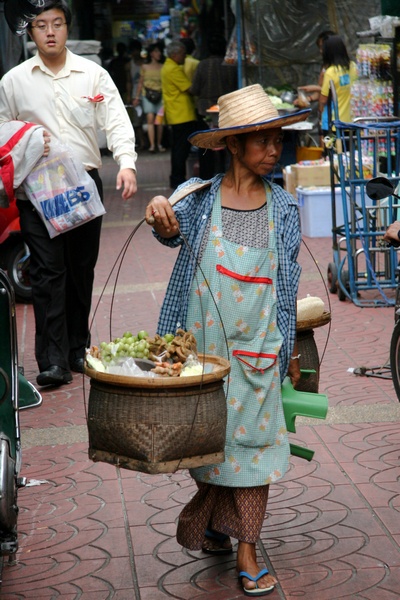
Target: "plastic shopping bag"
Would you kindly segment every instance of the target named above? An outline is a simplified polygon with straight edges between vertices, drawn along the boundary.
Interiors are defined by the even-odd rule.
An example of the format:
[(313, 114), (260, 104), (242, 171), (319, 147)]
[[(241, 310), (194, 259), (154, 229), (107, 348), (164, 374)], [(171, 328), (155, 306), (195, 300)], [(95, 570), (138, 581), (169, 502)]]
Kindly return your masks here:
[(43, 221), (51, 238), (81, 225), (97, 217), (102, 215), (106, 212), (102, 203), (95, 183), (79, 161), (74, 158), (72, 150), (67, 146), (53, 140), (51, 143), (49, 155), (40, 159), (22, 184), (25, 192)]

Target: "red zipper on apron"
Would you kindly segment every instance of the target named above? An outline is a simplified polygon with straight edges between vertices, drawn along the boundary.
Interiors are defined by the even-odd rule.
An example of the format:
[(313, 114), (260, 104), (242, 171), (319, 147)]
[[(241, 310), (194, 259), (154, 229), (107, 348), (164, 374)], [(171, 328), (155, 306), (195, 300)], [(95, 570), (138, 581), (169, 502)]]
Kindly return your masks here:
[(250, 283), (263, 284), (269, 284), (269, 285), (273, 283), (272, 279), (265, 277), (258, 277), (242, 275), (234, 272), (226, 268), (221, 265), (217, 264), (215, 269), (220, 273), (234, 279)]
[[(240, 361), (247, 366), (254, 370), (258, 371), (262, 373), (268, 369), (274, 366), (279, 356), (275, 354), (259, 353), (242, 350), (234, 350), (231, 355), (235, 357)], [(240, 356), (245, 356), (253, 358), (268, 358), (274, 361), (268, 366), (264, 368), (256, 367)]]

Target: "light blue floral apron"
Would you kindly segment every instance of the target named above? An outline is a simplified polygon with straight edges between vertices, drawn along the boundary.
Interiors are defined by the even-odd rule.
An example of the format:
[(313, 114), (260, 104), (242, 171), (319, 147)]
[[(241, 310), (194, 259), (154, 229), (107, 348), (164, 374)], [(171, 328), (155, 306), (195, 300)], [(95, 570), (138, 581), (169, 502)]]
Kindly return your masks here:
[(252, 248), (231, 242), (223, 237), (222, 224), (221, 197), (219, 192), (213, 207), (209, 239), (201, 260), (201, 268), (204, 274), (198, 269), (192, 285), (189, 303), (186, 329), (193, 332), (197, 340), (199, 352), (227, 357), (227, 344), (231, 363), (231, 373), (225, 384), (227, 398), (228, 414), (224, 463), (192, 469), (191, 474), (195, 480), (230, 487), (249, 487), (269, 484), (281, 478), (288, 469), (289, 445), (283, 412), (278, 362), (278, 355), (282, 340), (277, 324), (276, 282), (278, 262), (274, 230), (271, 190), (267, 185), (267, 202), (269, 227), (268, 248)]

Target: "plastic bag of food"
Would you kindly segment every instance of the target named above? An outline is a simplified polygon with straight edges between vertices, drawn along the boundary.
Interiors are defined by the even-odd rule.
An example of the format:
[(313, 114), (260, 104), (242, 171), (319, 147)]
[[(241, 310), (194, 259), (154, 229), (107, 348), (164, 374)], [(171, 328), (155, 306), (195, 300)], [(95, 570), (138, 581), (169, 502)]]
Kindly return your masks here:
[[(255, 42), (253, 38), (246, 29), (245, 32), (244, 44), (242, 44), (241, 53), (241, 59), (249, 65), (259, 65), (259, 57), (257, 51)], [(233, 31), (225, 54), (224, 63), (230, 65), (234, 65), (238, 64), (237, 34), (235, 28)]]
[(203, 365), (196, 356), (190, 355), (184, 364), (182, 368), (180, 376), (182, 377), (189, 376), (195, 376), (203, 374)]
[(306, 108), (310, 107), (310, 102), (307, 97), (303, 90), (298, 89), (297, 106), (300, 108)]
[(107, 370), (108, 374), (120, 375), (132, 377), (153, 377), (156, 375), (150, 370), (145, 370), (140, 367), (144, 366), (140, 364), (140, 360), (138, 363), (132, 358), (130, 357), (120, 362), (118, 365), (108, 365)]

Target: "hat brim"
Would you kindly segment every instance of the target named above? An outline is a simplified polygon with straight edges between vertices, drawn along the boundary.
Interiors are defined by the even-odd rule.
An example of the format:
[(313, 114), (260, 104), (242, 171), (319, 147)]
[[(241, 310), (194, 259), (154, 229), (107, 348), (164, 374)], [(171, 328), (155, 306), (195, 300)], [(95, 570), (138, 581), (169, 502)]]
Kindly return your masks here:
[(194, 146), (202, 148), (213, 149), (225, 146), (224, 138), (235, 135), (267, 129), (279, 128), (305, 120), (311, 111), (310, 109), (305, 109), (297, 112), (286, 115), (280, 116), (258, 123), (227, 128), (220, 128), (204, 130), (195, 132), (188, 137), (188, 141)]

